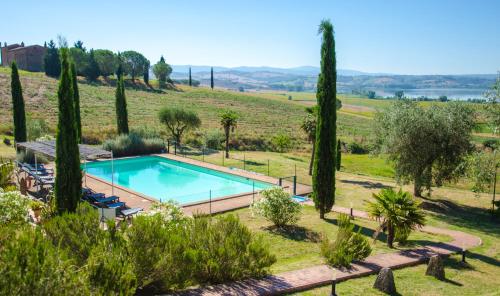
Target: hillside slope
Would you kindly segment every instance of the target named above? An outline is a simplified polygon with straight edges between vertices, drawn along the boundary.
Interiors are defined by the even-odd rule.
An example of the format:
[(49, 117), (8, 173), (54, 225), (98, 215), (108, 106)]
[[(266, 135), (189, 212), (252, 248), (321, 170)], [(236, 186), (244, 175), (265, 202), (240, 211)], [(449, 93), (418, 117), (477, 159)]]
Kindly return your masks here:
[[(291, 136), (300, 144), (305, 144), (305, 136), (299, 127), (305, 114), (304, 107), (292, 101), (280, 100), (275, 100), (254, 94), (249, 94), (220, 90), (212, 90), (202, 87), (196, 88), (182, 87), (178, 90), (169, 90), (160, 92), (127, 87), (126, 94), (131, 128), (146, 127), (164, 130), (157, 118), (158, 110), (164, 106), (181, 107), (196, 111), (202, 120), (201, 130), (219, 129), (218, 113), (226, 107), (239, 113), (241, 117), (235, 132), (237, 137), (258, 138), (269, 138), (279, 133), (285, 133)], [(108, 133), (115, 130), (114, 87), (103, 82), (97, 85), (88, 84), (81, 80), (79, 86), (80, 90), (83, 131), (84, 135), (90, 133)], [(34, 118), (44, 118), (53, 129), (57, 119), (57, 80), (46, 76), (41, 73), (20, 72), (28, 116)], [(11, 125), (11, 120), (10, 69), (0, 67), (0, 121), (2, 126)], [(339, 127), (341, 136), (349, 137), (369, 134), (370, 120), (344, 114), (339, 114)]]

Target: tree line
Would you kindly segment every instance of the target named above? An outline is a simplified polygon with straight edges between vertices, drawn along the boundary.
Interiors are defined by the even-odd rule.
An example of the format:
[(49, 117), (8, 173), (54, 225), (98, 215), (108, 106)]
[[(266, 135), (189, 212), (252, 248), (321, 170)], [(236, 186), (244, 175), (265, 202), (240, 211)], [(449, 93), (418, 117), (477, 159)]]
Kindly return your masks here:
[[(142, 54), (136, 51), (131, 50), (115, 53), (107, 49), (86, 49), (82, 41), (76, 41), (72, 47), (68, 49), (68, 58), (74, 63), (77, 75), (85, 77), (91, 81), (95, 81), (101, 76), (105, 78), (113, 75), (120, 76), (129, 76), (134, 82), (137, 78), (142, 77), (144, 82), (149, 85), (149, 72), (151, 68), (159, 82), (160, 87), (164, 87), (166, 82), (170, 80), (170, 75), (172, 72), (172, 68), (165, 60), (162, 55), (158, 62), (151, 67), (151, 62)], [(55, 41), (51, 40), (44, 45), (47, 49), (44, 58), (44, 70), (46, 75), (52, 77), (59, 77), (61, 73), (61, 48), (58, 48)]]

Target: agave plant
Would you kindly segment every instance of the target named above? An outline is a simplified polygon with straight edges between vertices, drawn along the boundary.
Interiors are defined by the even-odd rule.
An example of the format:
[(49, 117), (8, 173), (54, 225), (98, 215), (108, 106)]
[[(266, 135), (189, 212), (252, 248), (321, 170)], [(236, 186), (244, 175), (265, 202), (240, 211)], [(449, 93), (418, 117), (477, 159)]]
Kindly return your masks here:
[(425, 219), (423, 211), (419, 207), (419, 202), (416, 201), (409, 192), (403, 192), (401, 189), (397, 192), (390, 188), (388, 189), (383, 189), (377, 194), (373, 194), (375, 201), (368, 204), (368, 211), (371, 217), (375, 218), (380, 221), (380, 226), (375, 235), (376, 239), (381, 230), (386, 229), (388, 233), (387, 238), (387, 245), (392, 249), (395, 239), (401, 242), (405, 240), (411, 231), (425, 224)]

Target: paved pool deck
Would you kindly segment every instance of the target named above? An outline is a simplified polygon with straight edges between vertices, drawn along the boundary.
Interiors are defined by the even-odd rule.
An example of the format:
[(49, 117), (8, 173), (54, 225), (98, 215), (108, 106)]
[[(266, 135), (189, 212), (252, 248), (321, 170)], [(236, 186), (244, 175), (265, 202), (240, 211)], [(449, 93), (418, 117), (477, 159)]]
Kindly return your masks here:
[[(112, 189), (111, 183), (102, 179), (88, 174), (83, 180), (84, 186), (107, 195), (116, 195), (130, 208), (138, 207), (142, 208), (147, 212), (150, 208), (151, 204), (156, 201), (155, 199), (121, 186), (115, 184), (114, 189)], [(247, 207), (255, 200), (261, 199), (257, 191), (255, 194), (250, 193), (231, 196), (215, 199), (210, 203), (207, 201), (181, 206), (186, 214), (201, 213), (219, 213), (241, 208)], [(157, 156), (206, 168), (247, 178), (278, 185), (279, 180), (276, 178), (238, 169), (230, 168), (171, 154), (157, 154)], [(307, 185), (297, 183), (296, 191), (296, 195), (306, 195), (312, 192), (312, 187)], [(282, 183), (283, 188), (291, 192), (293, 187), (292, 181), (284, 180)]]

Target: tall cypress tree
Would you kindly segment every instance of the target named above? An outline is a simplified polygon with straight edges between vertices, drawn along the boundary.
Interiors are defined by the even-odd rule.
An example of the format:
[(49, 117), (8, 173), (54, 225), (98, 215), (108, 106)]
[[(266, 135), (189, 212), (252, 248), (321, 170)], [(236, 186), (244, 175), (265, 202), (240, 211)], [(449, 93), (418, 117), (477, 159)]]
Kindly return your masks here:
[(341, 142), (339, 138), (337, 142), (336, 153), (336, 170), (339, 171), (340, 171), (341, 165)]
[(191, 67), (189, 67), (189, 86), (192, 86), (192, 78), (191, 71)]
[(68, 212), (75, 212), (82, 193), (82, 173), (80, 167), (79, 149), (77, 141), (77, 132), (74, 105), (74, 98), (72, 76), (68, 59), (68, 48), (61, 48), (61, 74), (59, 82), (58, 97), (58, 123), (56, 139), (56, 166), (55, 195), (57, 208), (59, 213)]
[(71, 68), (72, 84), (74, 96), (74, 101), (75, 119), (77, 131), (77, 143), (81, 143), (82, 132), (81, 131), (81, 123), (80, 104), (80, 100), (79, 93), (77, 76), (76, 67), (74, 63), (71, 63)]
[(96, 81), (100, 74), (100, 71), (99, 66), (95, 58), (94, 50), (92, 49), (91, 49), (89, 54), (88, 61), (88, 65), (85, 70), (85, 77), (91, 81)]
[(149, 85), (149, 76), (150, 64), (149, 59), (145, 64), (144, 68), (143, 79), (145, 84), (148, 85)]
[(118, 80), (115, 95), (116, 99), (115, 103), (117, 123), (117, 130), (119, 134), (129, 134), (128, 121), (128, 116), (126, 100), (125, 93), (124, 85), (123, 76), (120, 76)]
[(320, 218), (324, 219), (325, 213), (330, 211), (335, 201), (335, 181), (336, 159), (336, 68), (335, 43), (333, 33), (333, 26), (329, 20), (323, 20), (320, 25), (318, 34), (322, 34), (321, 61), (321, 72), (318, 79), (317, 92), (318, 115), (316, 133), (316, 147), (313, 171), (313, 195), (316, 208), (320, 211)]
[(61, 67), (59, 55), (59, 51), (56, 46), (53, 40), (50, 40), (47, 46), (46, 51), (44, 57), (44, 67), (45, 73), (47, 76), (54, 77), (59, 77), (61, 71)]
[(212, 91), (214, 87), (214, 80), (213, 71), (213, 67), (211, 67), (211, 87)]
[(22, 88), (21, 83), (19, 77), (18, 70), (16, 62), (12, 62), (11, 69), (11, 89), (13, 110), (14, 136), (15, 142), (25, 142), (27, 139), (26, 119), (25, 112), (25, 106), (22, 92)]

